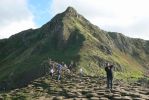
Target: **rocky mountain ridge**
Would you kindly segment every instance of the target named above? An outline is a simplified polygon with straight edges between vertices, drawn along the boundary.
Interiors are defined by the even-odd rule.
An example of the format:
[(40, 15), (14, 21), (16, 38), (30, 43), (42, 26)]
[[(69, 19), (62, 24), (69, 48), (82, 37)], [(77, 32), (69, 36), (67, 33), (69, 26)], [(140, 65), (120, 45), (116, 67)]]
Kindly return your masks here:
[(49, 58), (60, 63), (64, 62), (69, 65), (72, 60), (75, 64), (74, 69), (77, 70), (82, 67), (86, 75), (104, 75), (104, 67), (106, 62), (113, 63), (115, 67), (116, 77), (126, 79), (130, 77), (137, 79), (137, 78), (142, 77), (145, 71), (149, 69), (149, 62), (148, 64), (149, 56), (149, 51), (148, 53), (149, 46), (149, 42), (141, 39), (135, 39), (125, 36), (120, 33), (112, 32), (107, 32), (92, 24), (86, 19), (82, 15), (78, 14), (76, 10), (72, 7), (68, 7), (65, 11), (57, 15), (47, 23), (40, 28), (35, 30), (31, 29), (24, 31), (14, 35), (7, 39), (0, 40), (0, 74), (1, 72), (0, 80), (0, 84), (5, 84), (9, 89), (23, 86), (33, 80), (44, 75), (44, 69), (48, 70), (48, 65), (43, 63)]

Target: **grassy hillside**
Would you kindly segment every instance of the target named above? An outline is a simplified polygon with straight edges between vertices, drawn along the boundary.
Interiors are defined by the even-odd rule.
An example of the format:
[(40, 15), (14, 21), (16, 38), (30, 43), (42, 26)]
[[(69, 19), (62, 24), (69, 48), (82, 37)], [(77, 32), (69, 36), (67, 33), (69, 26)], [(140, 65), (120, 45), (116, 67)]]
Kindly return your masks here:
[(76, 64), (75, 69), (82, 67), (85, 73), (89, 75), (104, 75), (104, 67), (106, 62), (109, 62), (115, 65), (115, 76), (118, 78), (127, 78), (132, 77), (136, 78), (141, 77), (146, 69), (149, 69), (148, 65), (149, 55), (148, 48), (149, 50), (149, 41), (145, 41), (140, 39), (135, 39), (127, 37), (119, 33), (111, 32), (107, 32), (90, 23), (90, 22), (81, 15), (76, 12), (73, 8), (69, 7), (66, 11), (57, 15), (49, 22), (44, 25), (40, 28), (35, 30), (31, 29), (21, 32), (7, 39), (0, 40), (0, 82), (1, 86), (5, 85), (9, 88), (13, 88), (22, 86), (35, 79), (39, 77), (44, 75), (46, 69), (47, 70), (47, 66), (46, 68), (43, 63), (49, 58), (50, 58), (58, 62), (64, 62), (68, 64), (72, 61)]

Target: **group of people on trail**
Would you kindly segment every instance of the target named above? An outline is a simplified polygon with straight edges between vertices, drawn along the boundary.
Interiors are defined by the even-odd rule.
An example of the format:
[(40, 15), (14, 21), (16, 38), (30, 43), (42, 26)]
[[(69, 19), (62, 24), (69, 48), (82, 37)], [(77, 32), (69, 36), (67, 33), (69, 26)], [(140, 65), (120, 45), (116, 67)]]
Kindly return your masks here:
[[(54, 75), (55, 70), (56, 72), (57, 70), (57, 80), (60, 80), (61, 78), (62, 68), (66, 68), (67, 70), (71, 71), (72, 69), (73, 64), (71, 63), (67, 68), (67, 65), (62, 62), (62, 64), (58, 63), (53, 62), (55, 63), (53, 63), (50, 58), (49, 63), (50, 68), (49, 66), (50, 71), (50, 75), (52, 79)], [(114, 66), (112, 64), (108, 63), (106, 63), (105, 70), (106, 74), (107, 78), (106, 76), (107, 80), (107, 87), (108, 89), (112, 89), (113, 83), (113, 68)], [(80, 78), (82, 78), (83, 74), (83, 70), (81, 67), (79, 71), (81, 72), (79, 72), (80, 74)], [(53, 67), (56, 66), (56, 69)]]
[[(58, 63), (53, 63), (50, 59), (49, 61), (49, 72), (52, 79), (53, 77), (55, 72), (57, 71), (58, 80), (60, 80), (61, 76), (61, 73), (62, 65)], [(56, 70), (55, 68), (56, 65)]]
[(55, 62), (50, 59), (49, 60), (48, 62), (49, 66), (49, 72), (52, 79), (54, 75), (54, 73), (57, 73), (57, 80), (60, 80), (61, 78), (62, 70), (64, 70), (68, 72), (69, 74), (71, 70), (72, 72), (72, 68), (73, 64), (72, 61), (68, 67), (67, 66), (67, 65), (63, 63), (65, 62), (59, 63)]

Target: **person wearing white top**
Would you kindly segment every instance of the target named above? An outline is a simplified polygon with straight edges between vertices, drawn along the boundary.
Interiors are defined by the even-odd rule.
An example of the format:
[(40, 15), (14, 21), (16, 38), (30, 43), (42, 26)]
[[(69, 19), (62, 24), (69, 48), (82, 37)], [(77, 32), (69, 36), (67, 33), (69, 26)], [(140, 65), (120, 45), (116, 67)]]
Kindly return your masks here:
[(83, 75), (83, 70), (84, 69), (80, 68), (80, 75), (81, 79)]
[(50, 69), (50, 73), (52, 79), (54, 75), (54, 65), (53, 63)]

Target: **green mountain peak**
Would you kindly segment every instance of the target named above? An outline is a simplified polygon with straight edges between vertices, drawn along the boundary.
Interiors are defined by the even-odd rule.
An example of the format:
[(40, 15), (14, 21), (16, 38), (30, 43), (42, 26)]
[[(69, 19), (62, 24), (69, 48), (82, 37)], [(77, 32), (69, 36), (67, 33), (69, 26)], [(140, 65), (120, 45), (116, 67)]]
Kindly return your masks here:
[(72, 14), (76, 15), (77, 13), (77, 11), (72, 7), (68, 7), (64, 13), (68, 13), (74, 15)]
[(4, 40), (0, 40), (0, 86), (5, 83), (8, 89), (24, 86), (33, 80), (44, 75), (48, 70), (48, 65), (47, 63), (48, 57), (57, 62), (64, 62), (69, 65), (73, 60), (74, 64), (73, 68), (76, 72), (81, 67), (86, 75), (104, 75), (104, 68), (106, 63), (109, 62), (115, 66), (115, 77), (120, 78), (125, 78), (132, 77), (137, 78), (142, 76), (144, 72), (148, 69), (149, 51), (148, 53), (149, 45), (149, 41), (137, 39), (130, 38), (121, 34), (114, 32), (108, 32), (100, 29), (96, 26), (92, 24), (86, 19), (82, 15), (78, 14), (76, 10), (72, 7), (68, 7), (65, 11), (57, 15), (47, 23), (40, 28), (35, 30), (31, 29), (29, 30), (23, 31)]

